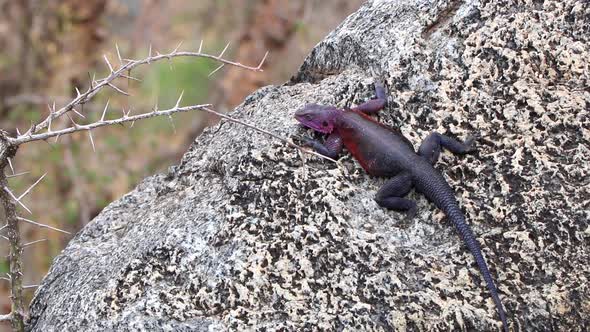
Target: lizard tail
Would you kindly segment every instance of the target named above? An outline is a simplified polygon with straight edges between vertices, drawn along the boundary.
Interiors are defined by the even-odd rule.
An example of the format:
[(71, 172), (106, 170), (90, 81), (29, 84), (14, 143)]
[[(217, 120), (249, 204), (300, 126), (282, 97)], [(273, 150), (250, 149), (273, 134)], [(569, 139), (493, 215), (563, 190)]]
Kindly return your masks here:
[(498, 292), (488, 267), (482, 255), (480, 246), (470, 228), (466, 222), (462, 213), (456, 204), (455, 207), (451, 207), (446, 211), (447, 217), (451, 220), (460, 236), (467, 246), (469, 250), (473, 255), (480, 271), (486, 283), (487, 287), (490, 292), (500, 317), (505, 332), (509, 332), (506, 315), (503, 306), (499, 297)]
[(467, 247), (474, 257), (480, 271), (490, 292), (500, 317), (505, 332), (509, 331), (506, 315), (496, 287), (486, 262), (481, 252), (480, 246), (466, 221), (462, 212), (455, 198), (455, 194), (441, 174), (435, 171), (431, 173), (428, 181), (421, 181), (417, 179), (416, 187), (430, 200), (447, 215), (447, 217), (454, 225), (461, 238), (466, 243)]

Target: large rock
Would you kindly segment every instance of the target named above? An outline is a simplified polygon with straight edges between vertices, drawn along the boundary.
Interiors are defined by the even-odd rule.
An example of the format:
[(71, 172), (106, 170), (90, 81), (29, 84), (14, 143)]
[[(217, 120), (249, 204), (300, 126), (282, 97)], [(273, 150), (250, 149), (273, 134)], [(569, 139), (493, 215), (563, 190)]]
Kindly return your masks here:
[[(440, 211), (418, 194), (409, 195), (419, 202), (420, 215), (408, 221), (404, 215), (380, 209), (371, 198), (383, 180), (367, 176), (348, 155), (339, 165), (302, 154), (274, 139), (232, 123), (206, 131), (171, 171), (144, 180), (135, 190), (109, 206), (68, 244), (35, 294), (28, 329), (36, 331), (227, 330), (366, 330), (399, 331), (498, 330), (500, 325), (495, 307), (470, 255)], [(590, 205), (590, 43), (590, 8), (585, 0), (525, 1), (482, 1), (406, 0), (402, 1), (370, 1), (352, 15), (313, 50), (291, 82), (279, 87), (264, 87), (247, 98), (232, 115), (286, 137), (305, 134), (292, 118), (294, 111), (310, 101), (346, 107), (372, 97), (374, 80), (384, 80), (390, 89), (389, 105), (379, 119), (400, 129), (416, 146), (433, 129), (463, 138), (470, 133), (479, 131), (478, 153), (463, 158), (445, 154), (438, 166), (452, 185), (487, 258), (514, 330), (539, 331), (581, 331), (590, 324)]]

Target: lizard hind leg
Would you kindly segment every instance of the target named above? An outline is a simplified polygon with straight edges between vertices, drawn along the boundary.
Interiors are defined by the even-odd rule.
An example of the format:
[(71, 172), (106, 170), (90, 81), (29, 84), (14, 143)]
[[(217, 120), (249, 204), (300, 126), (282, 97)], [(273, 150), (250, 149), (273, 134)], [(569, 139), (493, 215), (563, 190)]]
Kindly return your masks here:
[(468, 137), (464, 142), (459, 141), (453, 138), (434, 132), (433, 132), (424, 139), (419, 148), (418, 154), (428, 160), (431, 164), (435, 164), (439, 157), (442, 147), (450, 151), (455, 154), (464, 154), (469, 153), (475, 150), (474, 145), (475, 138), (472, 136)]
[(409, 218), (413, 217), (416, 212), (416, 203), (411, 200), (403, 198), (411, 189), (413, 187), (411, 174), (405, 172), (397, 175), (389, 180), (380, 188), (375, 197), (375, 201), (382, 207), (393, 210), (402, 211), (406, 211)]

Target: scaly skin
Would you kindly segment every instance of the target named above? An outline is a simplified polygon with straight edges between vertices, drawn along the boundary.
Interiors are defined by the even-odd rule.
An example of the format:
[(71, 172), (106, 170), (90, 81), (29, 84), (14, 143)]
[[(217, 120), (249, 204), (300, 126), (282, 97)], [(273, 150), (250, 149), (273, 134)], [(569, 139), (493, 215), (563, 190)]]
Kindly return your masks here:
[(464, 217), (455, 198), (455, 194), (442, 175), (433, 166), (438, 159), (442, 146), (455, 154), (463, 154), (473, 151), (473, 137), (463, 142), (435, 133), (430, 134), (422, 143), (417, 154), (410, 142), (399, 132), (374, 120), (367, 115), (376, 113), (386, 105), (386, 92), (380, 84), (375, 84), (377, 98), (364, 103), (352, 109), (342, 110), (334, 107), (311, 104), (296, 112), (295, 117), (301, 124), (318, 131), (329, 135), (323, 144), (318, 141), (308, 139), (307, 143), (321, 154), (335, 158), (345, 146), (365, 170), (370, 175), (392, 178), (378, 191), (375, 197), (376, 202), (381, 206), (389, 209), (407, 211), (411, 216), (415, 211), (416, 203), (403, 197), (413, 188), (422, 193), (433, 203), (445, 213), (474, 257), (493, 299), (502, 322), (504, 331), (508, 331), (507, 319), (495, 285), (478, 243)]

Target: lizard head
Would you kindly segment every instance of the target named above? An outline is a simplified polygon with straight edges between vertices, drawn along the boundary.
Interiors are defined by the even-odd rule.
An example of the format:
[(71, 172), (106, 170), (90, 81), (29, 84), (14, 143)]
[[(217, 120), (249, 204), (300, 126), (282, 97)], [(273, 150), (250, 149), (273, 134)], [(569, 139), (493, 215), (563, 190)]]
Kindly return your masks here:
[(295, 112), (295, 119), (305, 126), (323, 133), (331, 133), (334, 128), (334, 123), (337, 115), (340, 110), (332, 106), (326, 106), (314, 104), (309, 104)]

